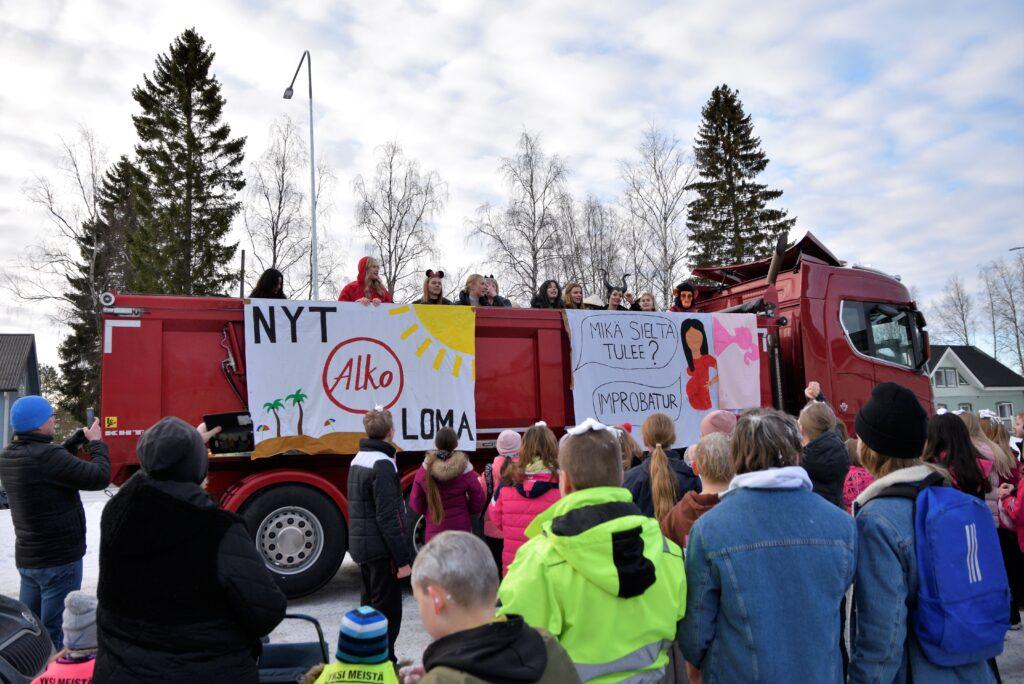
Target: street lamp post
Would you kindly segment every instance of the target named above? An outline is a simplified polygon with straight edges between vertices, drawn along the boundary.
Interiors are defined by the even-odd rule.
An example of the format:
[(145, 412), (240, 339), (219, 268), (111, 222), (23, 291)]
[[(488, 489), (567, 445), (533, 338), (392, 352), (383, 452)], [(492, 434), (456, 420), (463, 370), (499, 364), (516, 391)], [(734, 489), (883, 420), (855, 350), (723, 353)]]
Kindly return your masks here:
[(291, 99), (293, 95), (293, 87), (304, 59), (307, 65), (309, 86), (309, 126), (310, 148), (311, 212), (311, 296), (313, 300), (319, 299), (318, 256), (315, 163), (313, 117), (313, 100), (312, 87), (311, 56), (309, 51), (305, 50), (301, 58), (291, 82), (283, 94), (284, 99)]

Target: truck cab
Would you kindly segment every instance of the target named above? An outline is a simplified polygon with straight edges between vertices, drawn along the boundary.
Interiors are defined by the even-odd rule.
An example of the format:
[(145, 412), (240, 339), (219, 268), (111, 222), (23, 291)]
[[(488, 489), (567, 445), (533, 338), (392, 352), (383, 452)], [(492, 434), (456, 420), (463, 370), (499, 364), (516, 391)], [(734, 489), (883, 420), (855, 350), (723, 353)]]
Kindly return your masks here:
[[(854, 418), (875, 385), (892, 380), (911, 389), (927, 411), (932, 409), (932, 387), (925, 369), (930, 351), (924, 317), (917, 309), (906, 287), (897, 278), (869, 268), (845, 265), (809, 232), (804, 238), (772, 258), (739, 265), (695, 269), (693, 276), (719, 284), (701, 289), (697, 307), (703, 311), (743, 310), (758, 313), (766, 329), (776, 330), (778, 343), (778, 373), (771, 376), (769, 387), (762, 383), (763, 392), (771, 391), (774, 396), (764, 398), (766, 403), (796, 415), (807, 400), (802, 392), (809, 381), (818, 381), (827, 400), (852, 435)], [(775, 259), (776, 274), (770, 273)]]

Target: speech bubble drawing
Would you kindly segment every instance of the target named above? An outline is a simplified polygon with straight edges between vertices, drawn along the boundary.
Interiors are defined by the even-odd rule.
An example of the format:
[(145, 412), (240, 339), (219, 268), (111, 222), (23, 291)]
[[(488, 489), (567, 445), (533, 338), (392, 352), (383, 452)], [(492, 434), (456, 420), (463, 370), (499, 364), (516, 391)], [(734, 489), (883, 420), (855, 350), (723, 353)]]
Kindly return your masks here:
[(577, 371), (587, 365), (594, 364), (620, 370), (653, 370), (669, 367), (679, 350), (678, 326), (668, 317), (650, 313), (608, 312), (583, 317), (574, 333), (578, 341), (573, 344), (575, 357), (573, 367)]
[(599, 386), (592, 392), (592, 403), (595, 416), (604, 423), (621, 423), (625, 417), (640, 414), (646, 415), (657, 412), (668, 414), (675, 422), (679, 419), (683, 402), (682, 393), (682, 376), (678, 376), (671, 384), (664, 386), (656, 386), (625, 380), (610, 381)]

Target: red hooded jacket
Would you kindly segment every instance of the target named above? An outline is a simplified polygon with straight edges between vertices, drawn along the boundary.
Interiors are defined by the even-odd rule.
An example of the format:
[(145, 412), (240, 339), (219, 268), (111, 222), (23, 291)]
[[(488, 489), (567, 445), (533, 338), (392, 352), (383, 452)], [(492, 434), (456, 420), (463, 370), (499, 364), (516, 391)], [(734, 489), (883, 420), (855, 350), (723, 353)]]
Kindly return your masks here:
[[(338, 301), (349, 302), (355, 302), (362, 298), (366, 297), (365, 287), (366, 263), (371, 257), (365, 256), (359, 260), (358, 265), (357, 279), (349, 283), (343, 288), (339, 294)], [(385, 290), (375, 296), (383, 303), (393, 303), (392, 295)]]

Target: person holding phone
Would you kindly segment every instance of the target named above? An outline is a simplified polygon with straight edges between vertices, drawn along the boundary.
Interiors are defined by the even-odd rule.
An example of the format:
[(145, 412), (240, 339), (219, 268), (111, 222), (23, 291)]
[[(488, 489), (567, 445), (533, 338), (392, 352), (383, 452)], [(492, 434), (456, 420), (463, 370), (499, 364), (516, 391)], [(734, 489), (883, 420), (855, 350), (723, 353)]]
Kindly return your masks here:
[[(62, 445), (54, 443), (55, 423), (53, 406), (42, 396), (30, 395), (18, 399), (11, 408), (10, 417), (15, 436), (0, 456), (0, 475), (8, 494), (15, 533), (15, 563), (21, 578), (19, 599), (37, 615), (49, 633), (55, 648), (59, 651), (63, 644), (62, 621), (65, 597), (71, 592), (81, 589), (83, 562), (86, 546), (85, 512), (78, 491), (103, 490), (110, 483), (110, 464), (107, 446), (103, 442), (99, 420), (94, 420)], [(74, 454), (83, 447), (88, 458), (80, 459)]]

